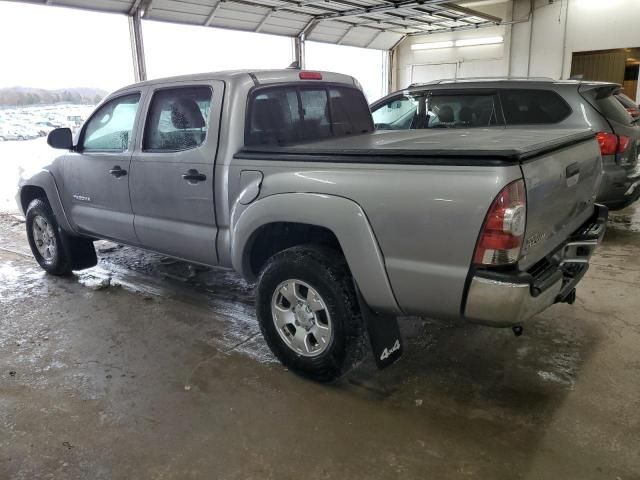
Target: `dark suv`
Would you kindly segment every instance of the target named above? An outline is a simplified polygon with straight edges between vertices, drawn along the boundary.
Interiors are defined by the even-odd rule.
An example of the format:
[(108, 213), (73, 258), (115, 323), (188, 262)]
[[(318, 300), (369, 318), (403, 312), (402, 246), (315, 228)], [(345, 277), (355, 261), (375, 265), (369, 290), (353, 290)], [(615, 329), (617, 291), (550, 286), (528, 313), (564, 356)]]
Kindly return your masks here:
[(555, 129), (590, 128), (596, 131), (602, 154), (604, 174), (597, 200), (614, 210), (626, 207), (640, 196), (640, 168), (638, 161), (640, 150), (640, 127), (614, 95), (620, 92), (620, 85), (611, 83), (580, 81), (556, 81), (549, 79), (459, 79), (455, 80), (442, 80), (425, 84), (413, 84), (404, 90), (393, 93), (373, 103), (371, 109), (376, 128), (388, 130), (442, 128), (520, 128), (526, 126)]

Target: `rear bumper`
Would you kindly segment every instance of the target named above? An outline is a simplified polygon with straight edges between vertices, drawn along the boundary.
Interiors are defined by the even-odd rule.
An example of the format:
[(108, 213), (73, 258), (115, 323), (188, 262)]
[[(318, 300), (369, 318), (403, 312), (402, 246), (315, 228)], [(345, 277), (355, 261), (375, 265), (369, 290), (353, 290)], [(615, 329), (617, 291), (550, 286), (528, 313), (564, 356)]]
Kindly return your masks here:
[(474, 272), (469, 285), (464, 310), (464, 317), (471, 322), (500, 327), (519, 325), (555, 303), (566, 301), (571, 296), (573, 291), (588, 269), (589, 259), (604, 236), (608, 214), (607, 208), (601, 205), (596, 205), (593, 215), (563, 245), (528, 272), (497, 272), (486, 270), (478, 270)]

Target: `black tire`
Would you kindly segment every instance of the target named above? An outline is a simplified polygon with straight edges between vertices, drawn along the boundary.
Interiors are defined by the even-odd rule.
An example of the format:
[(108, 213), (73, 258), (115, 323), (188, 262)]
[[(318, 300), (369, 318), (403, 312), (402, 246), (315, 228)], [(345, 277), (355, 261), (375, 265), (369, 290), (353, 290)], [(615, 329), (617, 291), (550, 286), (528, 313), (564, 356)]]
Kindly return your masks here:
[[(326, 247), (308, 245), (293, 247), (278, 253), (269, 259), (259, 277), (257, 285), (256, 304), (257, 315), (262, 333), (270, 349), (285, 366), (297, 373), (314, 380), (324, 382), (331, 381), (344, 374), (364, 358), (368, 350), (364, 323), (359, 309), (353, 281), (346, 262), (340, 253)], [(274, 322), (272, 311), (272, 300), (278, 286), (290, 279), (302, 281), (312, 287), (320, 296), (331, 319), (331, 337), (328, 344), (320, 354), (311, 357), (299, 354), (282, 339)]]
[[(71, 271), (91, 267), (97, 265), (97, 258), (93, 244), (91, 240), (70, 235), (63, 231), (59, 226), (50, 205), (45, 198), (36, 198), (29, 204), (26, 214), (26, 225), (28, 241), (34, 257), (40, 266), (48, 273), (55, 275), (68, 275)], [(51, 228), (54, 239), (51, 258), (44, 258), (36, 244), (37, 240), (34, 236), (34, 222), (37, 217), (42, 217)]]

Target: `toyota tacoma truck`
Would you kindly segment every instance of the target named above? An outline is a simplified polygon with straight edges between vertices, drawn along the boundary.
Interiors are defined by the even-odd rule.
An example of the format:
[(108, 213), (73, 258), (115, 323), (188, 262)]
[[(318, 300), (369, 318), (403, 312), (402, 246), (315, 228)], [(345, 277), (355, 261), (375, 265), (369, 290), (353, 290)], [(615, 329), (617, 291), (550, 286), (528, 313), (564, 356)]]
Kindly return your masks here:
[(608, 209), (594, 203), (602, 172), (600, 149), (593, 130), (493, 129), (375, 132), (367, 102), (355, 78), (335, 73), (283, 70), (279, 71), (240, 71), (193, 75), (137, 83), (114, 92), (101, 103), (74, 137), (69, 129), (56, 129), (48, 135), (48, 144), (63, 151), (52, 163), (21, 183), (17, 200), (25, 215), (28, 238), (35, 259), (49, 274), (62, 275), (97, 264), (93, 240), (106, 239), (207, 266), (232, 268), (256, 284), (256, 316), (267, 344), (287, 368), (325, 382), (340, 376), (372, 350), (380, 368), (394, 362), (403, 350), (396, 317), (410, 315), (467, 320), (492, 326), (521, 328), (525, 321), (557, 302), (574, 302), (576, 286), (588, 268), (589, 259), (604, 233)]

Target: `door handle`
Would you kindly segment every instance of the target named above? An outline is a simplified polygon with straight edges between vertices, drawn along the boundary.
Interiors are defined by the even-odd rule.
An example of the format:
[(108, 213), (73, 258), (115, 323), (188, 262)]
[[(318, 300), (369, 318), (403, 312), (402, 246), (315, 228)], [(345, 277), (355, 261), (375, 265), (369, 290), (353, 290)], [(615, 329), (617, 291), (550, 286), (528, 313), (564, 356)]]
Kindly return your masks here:
[(579, 163), (575, 162), (566, 167), (566, 177), (567, 179), (579, 173), (580, 171)]
[(206, 180), (206, 175), (200, 173), (195, 169), (189, 169), (187, 173), (182, 175), (182, 179), (187, 180), (190, 184), (194, 184)]
[(110, 174), (117, 178), (119, 178), (126, 175), (127, 171), (123, 169), (118, 165), (116, 165), (110, 170), (109, 171)]

